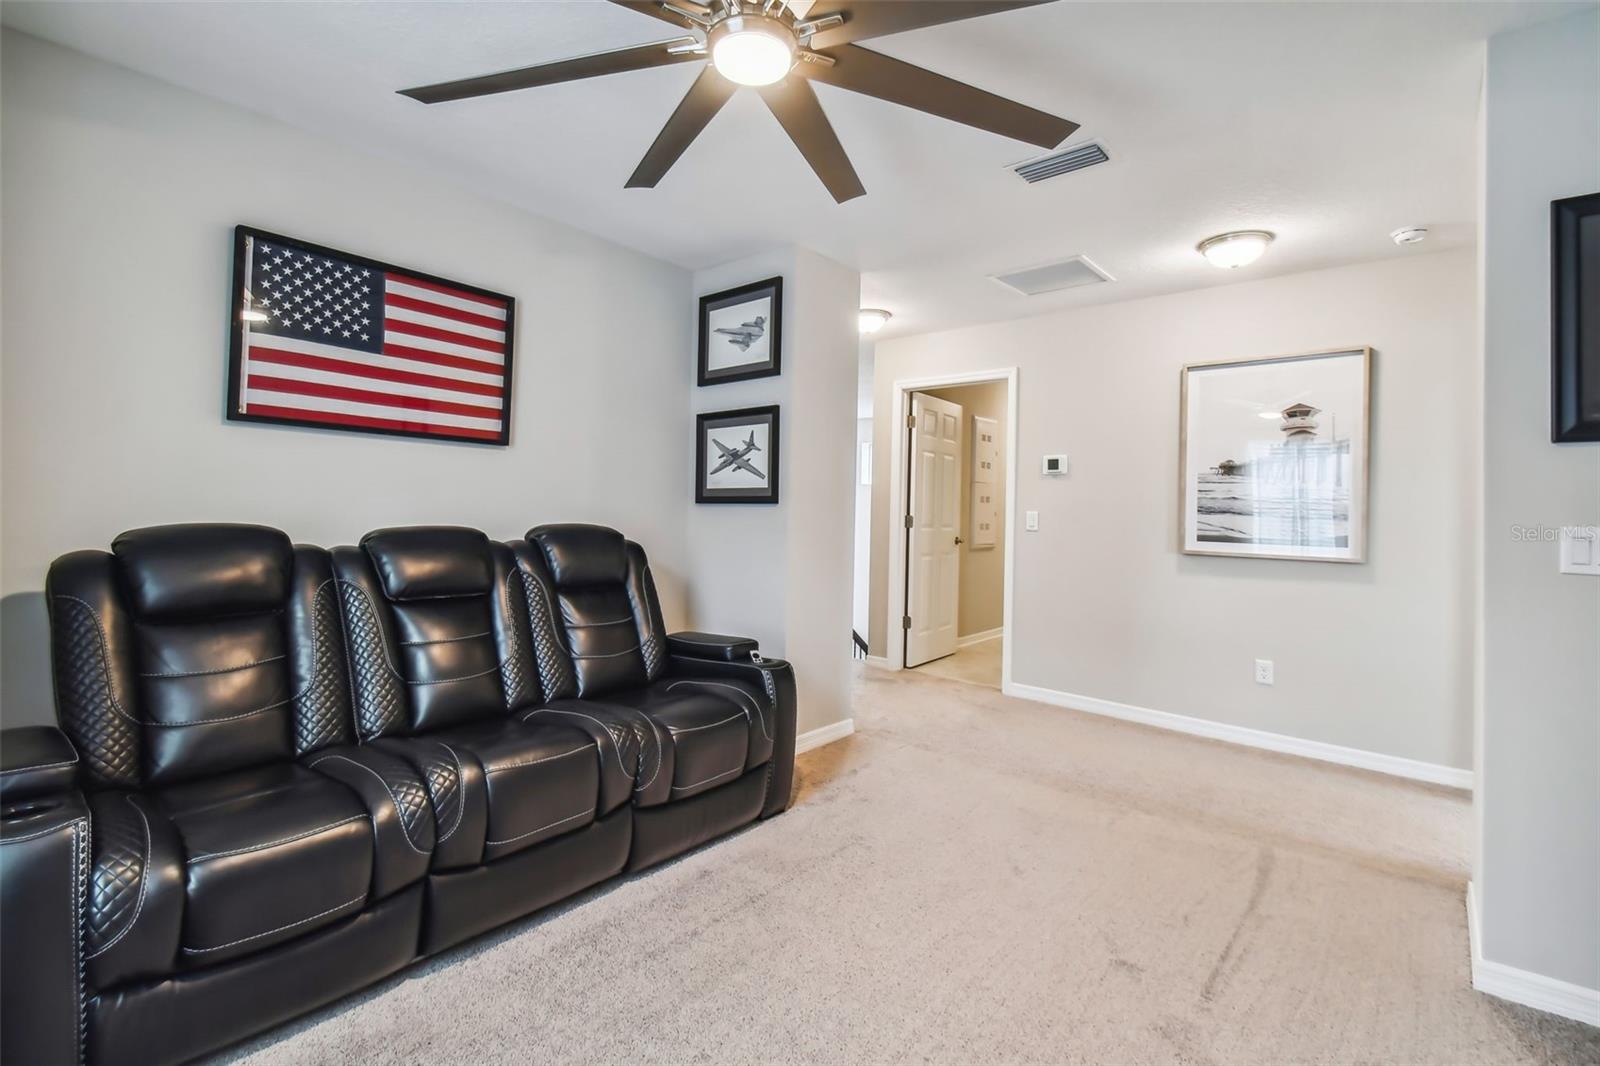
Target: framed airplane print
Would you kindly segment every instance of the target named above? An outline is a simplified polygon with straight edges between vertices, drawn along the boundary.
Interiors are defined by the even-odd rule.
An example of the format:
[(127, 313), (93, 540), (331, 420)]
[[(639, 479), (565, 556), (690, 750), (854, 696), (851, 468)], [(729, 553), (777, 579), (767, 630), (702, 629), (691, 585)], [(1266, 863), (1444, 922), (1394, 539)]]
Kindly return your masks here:
[(696, 502), (775, 504), (779, 501), (779, 407), (775, 405), (698, 414), (696, 429)]
[(504, 446), (509, 443), (515, 301), (511, 296), (241, 225), (236, 228), (226, 418), (232, 420)]
[(1277, 357), (1194, 364), (1183, 368), (1180, 407), (1181, 550), (1187, 554), (1359, 563), (1365, 560), (1369, 442), (1371, 349), (1355, 348)]
[(705, 386), (779, 375), (781, 370), (782, 277), (774, 277), (737, 288), (701, 297), (699, 302), (697, 386)]

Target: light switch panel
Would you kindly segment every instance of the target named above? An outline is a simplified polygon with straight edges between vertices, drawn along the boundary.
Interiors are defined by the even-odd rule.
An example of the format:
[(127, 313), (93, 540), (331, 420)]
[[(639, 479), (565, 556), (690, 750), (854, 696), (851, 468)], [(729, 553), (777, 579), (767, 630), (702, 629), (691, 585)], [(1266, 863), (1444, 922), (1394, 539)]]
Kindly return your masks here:
[(1559, 554), (1559, 569), (1561, 573), (1595, 576), (1600, 576), (1600, 526), (1563, 526), (1560, 533)]
[(1038, 531), (1039, 527), (1039, 512), (1035, 510), (1030, 510), (1025, 512), (1025, 531)]

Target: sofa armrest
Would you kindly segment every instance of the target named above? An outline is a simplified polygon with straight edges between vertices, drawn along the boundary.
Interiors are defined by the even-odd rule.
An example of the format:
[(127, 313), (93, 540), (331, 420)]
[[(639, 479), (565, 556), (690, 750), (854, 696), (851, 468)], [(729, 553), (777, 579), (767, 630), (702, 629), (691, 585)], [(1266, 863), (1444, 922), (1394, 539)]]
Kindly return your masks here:
[(0, 732), (0, 803), (9, 804), (73, 789), (78, 763), (77, 752), (65, 734), (54, 726), (11, 727)]
[[(73, 1063), (82, 1061), (82, 1042), (84, 945), (81, 927), (86, 913), (91, 847), (89, 810), (82, 794), (71, 786), (70, 770), (66, 786), (16, 798), (9, 789), (0, 812), (0, 942), (4, 942), (7, 961), (0, 971), (0, 1060), (7, 1062)], [(13, 754), (27, 751), (28, 738), (14, 745), (16, 730), (6, 730), (1, 738), (7, 768), (19, 771), (4, 780), (27, 779), (35, 791), (60, 780), (60, 767), (45, 767), (54, 757), (37, 766)]]
[(759, 643), (751, 638), (690, 631), (668, 634), (667, 643), (669, 653), (675, 656), (729, 662), (742, 662), (751, 660), (759, 651)]
[[(762, 658), (754, 649), (754, 641), (745, 641), (748, 646), (742, 656), (729, 659), (683, 655), (671, 646), (670, 669), (672, 676), (686, 679), (727, 678), (738, 679), (764, 692), (774, 716), (775, 728), (766, 799), (761, 814), (763, 818), (782, 812), (788, 807), (792, 790), (797, 727), (797, 703), (794, 671), (786, 660)], [(734, 638), (707, 637), (712, 640), (738, 640)], [(696, 638), (708, 635), (688, 634)]]

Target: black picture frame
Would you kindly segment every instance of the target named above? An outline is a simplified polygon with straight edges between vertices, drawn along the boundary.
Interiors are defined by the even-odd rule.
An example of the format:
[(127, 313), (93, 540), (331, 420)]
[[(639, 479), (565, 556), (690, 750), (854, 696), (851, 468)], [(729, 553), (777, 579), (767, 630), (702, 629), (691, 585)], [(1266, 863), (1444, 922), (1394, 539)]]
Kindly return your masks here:
[[(696, 416), (695, 503), (700, 504), (775, 504), (779, 503), (780, 455), (780, 409), (778, 405), (765, 406), (701, 413)], [(728, 429), (733, 431), (734, 462), (738, 462), (750, 453), (740, 450), (736, 438), (747, 427), (752, 428), (766, 426), (766, 446), (757, 445), (754, 450), (764, 452), (766, 463), (766, 485), (759, 488), (708, 487), (708, 442), (716, 429)], [(719, 451), (719, 459), (730, 457), (728, 451)], [(755, 443), (756, 437), (753, 431), (748, 439)]]
[(1552, 334), (1551, 440), (1555, 443), (1600, 442), (1600, 192), (1551, 202)]
[[(235, 226), (229, 325), (229, 357), (224, 412), (226, 421), (420, 439), (439, 443), (502, 447), (510, 445), (515, 376), (516, 300), (511, 295), (243, 224)], [(489, 298), (505, 305), (505, 340), (501, 430), (495, 438), (367, 426), (336, 424), (316, 420), (255, 414), (239, 409), (243, 364), (248, 264), (246, 258), (247, 240), (252, 238), (346, 261), (375, 271), (400, 273), (417, 280)]]
[[(697, 386), (701, 387), (781, 375), (783, 280), (781, 276), (764, 279), (747, 285), (700, 297), (699, 301), (698, 330)], [(711, 346), (717, 342), (737, 344), (737, 340), (727, 340), (727, 334), (718, 334), (711, 325), (712, 313), (761, 300), (770, 301), (761, 328), (766, 350), (765, 357), (713, 369), (709, 367)], [(746, 314), (736, 315), (742, 325), (749, 326), (758, 313), (753, 309)]]

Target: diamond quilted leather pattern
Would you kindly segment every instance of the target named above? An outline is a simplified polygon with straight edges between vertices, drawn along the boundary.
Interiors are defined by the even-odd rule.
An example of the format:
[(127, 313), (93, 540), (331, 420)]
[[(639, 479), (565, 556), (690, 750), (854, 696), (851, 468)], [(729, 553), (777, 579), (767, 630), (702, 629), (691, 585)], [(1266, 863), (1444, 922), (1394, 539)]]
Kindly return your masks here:
[(414, 842), (423, 839), (426, 835), (425, 816), (429, 813), (430, 801), (427, 789), (403, 764), (395, 769), (381, 774), (399, 809), (406, 836)]
[(462, 813), (462, 802), (459, 771), (453, 752), (440, 743), (435, 750), (429, 750), (419, 759), (435, 814), (438, 837), (441, 842), (449, 837), (459, 823)]
[(119, 793), (97, 795), (93, 805), (93, 858), (88, 903), (88, 924), (85, 945), (88, 958), (100, 954), (124, 935), (137, 917), (139, 899), (150, 846), (147, 827), (131, 796)]
[(656, 679), (662, 672), (665, 657), (663, 643), (655, 634), (651, 634), (641, 639), (641, 652), (646, 668), (647, 678)]
[(502, 684), (508, 707), (518, 708), (538, 700), (539, 691), (536, 680), (528, 669), (533, 663), (521, 647), (516, 620), (512, 612), (513, 582), (524, 580), (518, 570), (507, 577), (505, 590), (506, 600), (506, 623), (509, 636), (509, 653), (500, 663)]
[(301, 755), (332, 745), (350, 742), (347, 720), (347, 694), (336, 654), (340, 633), (337, 606), (330, 581), (318, 589), (313, 602), (313, 671), (296, 703), (296, 752)]
[(357, 708), (357, 723), (363, 739), (370, 740), (394, 731), (401, 722), (406, 704), (400, 681), (388, 659), (376, 613), (364, 589), (354, 583), (340, 582), (345, 592), (341, 597), (344, 608)]
[(115, 704), (100, 623), (90, 605), (73, 597), (56, 596), (53, 623), (52, 647), (56, 684), (58, 720), (81, 754), (83, 771), (92, 785), (133, 787), (139, 784), (139, 725)]
[(573, 665), (556, 631), (553, 615), (547, 592), (541, 582), (519, 571), (528, 613), (536, 657), (545, 699), (550, 700), (575, 696), (577, 692), (576, 674)]

